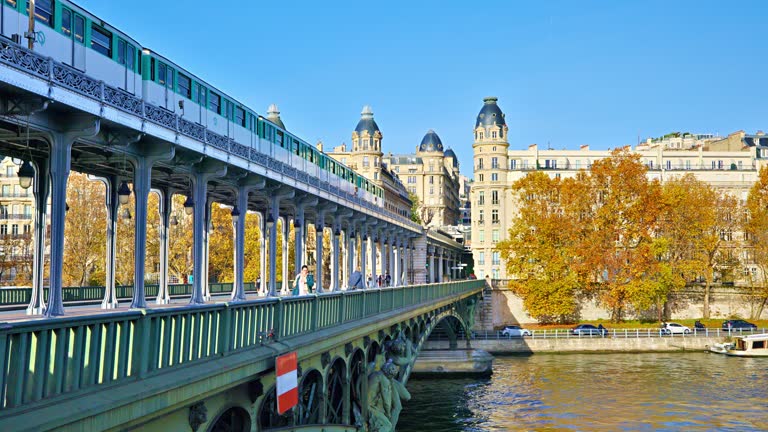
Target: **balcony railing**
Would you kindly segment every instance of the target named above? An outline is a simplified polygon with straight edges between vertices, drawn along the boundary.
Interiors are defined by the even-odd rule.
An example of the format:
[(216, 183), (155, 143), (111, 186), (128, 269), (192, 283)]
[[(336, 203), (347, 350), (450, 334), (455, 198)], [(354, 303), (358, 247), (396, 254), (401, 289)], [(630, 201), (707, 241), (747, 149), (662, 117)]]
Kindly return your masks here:
[(29, 214), (16, 214), (0, 213), (0, 220), (31, 220), (33, 215)]

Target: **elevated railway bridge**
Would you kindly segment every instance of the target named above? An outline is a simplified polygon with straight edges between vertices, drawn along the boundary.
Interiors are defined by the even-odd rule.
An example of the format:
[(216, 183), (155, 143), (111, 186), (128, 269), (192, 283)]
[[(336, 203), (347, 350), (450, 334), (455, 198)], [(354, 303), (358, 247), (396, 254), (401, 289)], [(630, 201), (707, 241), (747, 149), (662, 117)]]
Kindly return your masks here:
[[(122, 430), (130, 428), (176, 430), (262, 430), (285, 427), (297, 429), (327, 425), (326, 430), (385, 430), (397, 421), (397, 412), (381, 395), (407, 380), (411, 365), (428, 334), (439, 324), (458, 329), (470, 324), (482, 281), (448, 282), (464, 248), (446, 236), (426, 231), (343, 180), (347, 172), (318, 169), (315, 150), (305, 154), (254, 133), (250, 137), (213, 130), (41, 54), (0, 37), (0, 155), (23, 161), (18, 174), (21, 185), (31, 187), (34, 198), (34, 253), (32, 287), (22, 295), (27, 315), (0, 316), (0, 430)], [(65, 288), (62, 283), (68, 179), (73, 170), (106, 184), (106, 287), (82, 296), (101, 296), (99, 310), (65, 308)], [(193, 268), (188, 305), (170, 304), (168, 244), (173, 194), (187, 195), (186, 210), (193, 215)], [(231, 206), (234, 226), (234, 278), (228, 303), (213, 303), (207, 271), (211, 204), (215, 202)], [(119, 206), (126, 193), (133, 194), (135, 230), (134, 286), (121, 292), (115, 284), (116, 226)], [(300, 268), (314, 251), (316, 294), (281, 298), (278, 293), (290, 291), (287, 242), (277, 251), (277, 220), (281, 220), (285, 239), (290, 225), (295, 229), (295, 268)], [(276, 413), (275, 357), (286, 352), (298, 353), (299, 405), (283, 416)], [(148, 194), (160, 195), (159, 283), (147, 290), (146, 275)], [(261, 231), (261, 275), (258, 287), (244, 280), (245, 211), (258, 212)], [(350, 276), (358, 265), (363, 275), (391, 274), (392, 287), (345, 291)], [(323, 236), (331, 236), (330, 280), (323, 280)], [(315, 225), (317, 250), (306, 251), (307, 225)], [(130, 296), (130, 308), (118, 309), (118, 294)], [(283, 258), (282, 270), (276, 267), (278, 251)], [(259, 293), (246, 295), (246, 285)]]

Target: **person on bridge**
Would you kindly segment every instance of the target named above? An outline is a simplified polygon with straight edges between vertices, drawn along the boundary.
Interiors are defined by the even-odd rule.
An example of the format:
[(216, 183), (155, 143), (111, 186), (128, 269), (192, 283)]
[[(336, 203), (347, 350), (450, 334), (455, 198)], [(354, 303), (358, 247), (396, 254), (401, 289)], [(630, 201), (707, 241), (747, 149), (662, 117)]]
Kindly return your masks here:
[(360, 289), (364, 289), (363, 277), (359, 267), (354, 271), (352, 272), (349, 278), (349, 283), (348, 290)]
[(294, 281), (294, 286), (292, 291), (292, 295), (305, 295), (310, 293), (314, 284), (313, 276), (309, 274), (307, 265), (302, 265), (300, 273), (296, 277)]

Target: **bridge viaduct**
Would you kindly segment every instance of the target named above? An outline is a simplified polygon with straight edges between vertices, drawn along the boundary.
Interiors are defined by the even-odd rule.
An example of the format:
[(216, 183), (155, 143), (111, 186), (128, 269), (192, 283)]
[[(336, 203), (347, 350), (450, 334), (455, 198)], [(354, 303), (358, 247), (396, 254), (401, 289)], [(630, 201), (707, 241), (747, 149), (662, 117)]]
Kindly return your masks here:
[[(32, 187), (35, 203), (33, 282), (25, 317), (0, 318), (0, 430), (262, 430), (282, 427), (335, 430), (388, 430), (396, 421), (400, 399), (383, 402), (383, 395), (407, 380), (412, 363), (430, 332), (439, 324), (453, 330), (470, 327), (482, 281), (443, 282), (461, 257), (462, 245), (362, 199), (334, 178), (309, 166), (307, 161), (255, 136), (247, 144), (214, 132), (13, 43), (0, 40), (0, 155), (24, 161), (18, 174), (23, 187)], [(107, 279), (102, 295), (100, 313), (67, 312), (62, 281), (67, 183), (71, 171), (83, 172), (106, 185)], [(193, 279), (187, 306), (170, 305), (167, 244), (173, 194), (186, 195), (185, 210), (194, 216)], [(213, 201), (231, 206), (234, 229), (234, 279), (229, 303), (212, 303), (208, 269), (208, 238)], [(115, 227), (119, 207), (127, 194), (133, 194), (135, 229), (134, 283), (129, 310), (119, 310), (115, 282)], [(283, 269), (277, 269), (277, 220), (281, 220), (285, 239), (291, 223), (295, 231), (295, 269), (307, 263), (306, 226), (313, 223), (317, 233), (315, 271), (317, 294), (280, 298), (289, 288), (287, 241), (282, 244)], [(300, 404), (286, 415), (276, 414), (274, 357), (289, 351), (298, 353)], [(258, 298), (246, 296), (243, 272), (246, 210), (260, 214), (262, 274)], [(160, 279), (156, 297), (149, 299), (145, 290), (148, 196), (152, 191), (160, 195)], [(363, 274), (391, 273), (393, 287), (346, 291), (347, 279), (358, 264)], [(331, 280), (323, 281), (322, 236), (331, 235)], [(45, 255), (51, 257), (46, 277)]]

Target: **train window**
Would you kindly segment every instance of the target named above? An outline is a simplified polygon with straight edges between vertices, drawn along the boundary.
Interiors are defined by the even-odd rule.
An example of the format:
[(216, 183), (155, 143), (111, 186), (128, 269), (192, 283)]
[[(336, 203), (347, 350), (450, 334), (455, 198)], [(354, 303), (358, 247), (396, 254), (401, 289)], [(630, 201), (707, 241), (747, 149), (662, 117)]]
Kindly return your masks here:
[(6, 0), (5, 2), (13, 8), (15, 9), (17, 6), (17, 0)]
[(160, 62), (158, 62), (158, 83), (161, 85), (165, 86), (166, 82), (167, 67), (164, 63)]
[(108, 57), (112, 57), (112, 34), (96, 25), (92, 23), (91, 31), (91, 48), (98, 52), (103, 54)]
[(75, 14), (74, 25), (74, 36), (76, 41), (84, 45), (85, 18), (81, 15)]
[(241, 108), (236, 106), (235, 111), (235, 120), (236, 124), (240, 125), (244, 127), (245, 127), (245, 111)]
[(282, 147), (284, 146), (284, 135), (282, 131), (276, 131), (276, 138), (275, 143)]
[(206, 105), (206, 89), (203, 85), (197, 84), (197, 103), (201, 106), (205, 107)]
[(216, 112), (217, 114), (221, 114), (221, 97), (217, 94), (211, 91), (210, 94), (210, 110)]
[(61, 27), (61, 32), (68, 37), (71, 37), (72, 29), (72, 12), (66, 8), (62, 8)]
[(173, 80), (174, 74), (174, 70), (171, 66), (167, 66), (166, 77), (166, 87), (170, 89), (174, 89), (174, 78)]
[[(53, 0), (36, 0), (35, 5), (35, 9), (34, 13), (36, 20), (44, 23), (53, 28), (53, 13), (54, 9), (53, 4)], [(29, 4), (31, 3), (27, 2), (27, 13), (29, 14)]]
[(125, 40), (119, 39), (118, 38), (117, 60), (118, 64), (125, 65), (126, 63), (126, 53), (127, 49)]
[(150, 79), (153, 81), (155, 81), (156, 77), (155, 60), (154, 58), (150, 58)]
[(136, 70), (135, 69), (136, 50), (135, 47), (130, 44), (127, 44), (128, 49), (127, 50), (127, 58), (126, 66), (128, 70), (132, 71)]
[(182, 95), (190, 99), (192, 98), (191, 89), (191, 79), (183, 74), (179, 73), (178, 76), (178, 92)]

